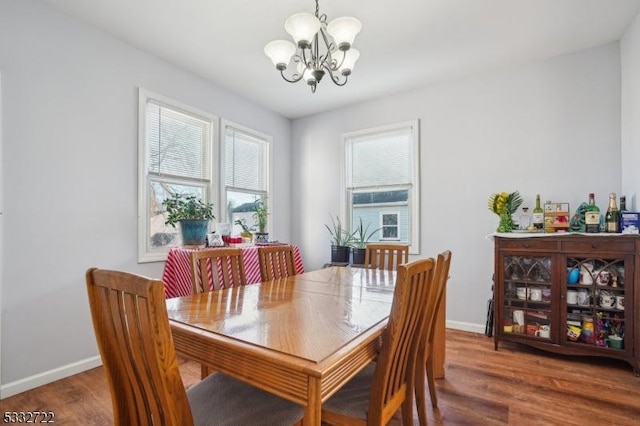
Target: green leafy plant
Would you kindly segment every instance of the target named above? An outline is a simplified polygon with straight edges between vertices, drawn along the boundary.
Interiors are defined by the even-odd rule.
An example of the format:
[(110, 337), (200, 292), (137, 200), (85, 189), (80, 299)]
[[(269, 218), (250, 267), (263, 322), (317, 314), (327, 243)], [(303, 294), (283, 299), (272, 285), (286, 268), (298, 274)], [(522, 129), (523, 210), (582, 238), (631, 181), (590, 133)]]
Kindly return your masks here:
[(162, 203), (166, 212), (166, 219), (165, 224), (170, 225), (175, 228), (175, 224), (182, 220), (208, 220), (215, 219), (213, 212), (213, 204), (204, 202), (194, 195), (190, 195), (174, 194), (171, 198), (167, 198)]
[(378, 228), (369, 232), (370, 223), (369, 222), (365, 228), (363, 225), (362, 219), (360, 216), (359, 221), (359, 225), (355, 229), (353, 234), (352, 243), (355, 248), (364, 249), (367, 242), (382, 228)]
[(336, 216), (335, 220), (331, 217), (332, 226), (330, 227), (326, 223), (325, 226), (331, 236), (331, 244), (335, 246), (350, 246), (353, 241), (355, 233), (350, 233), (343, 228), (340, 219)]
[(252, 232), (246, 223), (246, 221), (243, 217), (243, 219), (238, 219), (233, 222), (237, 225), (240, 225), (244, 233), (246, 233), (250, 234)]
[(268, 209), (266, 205), (266, 197), (265, 197), (255, 199), (253, 217), (256, 223), (257, 228), (259, 233), (265, 233), (266, 227), (267, 225)]

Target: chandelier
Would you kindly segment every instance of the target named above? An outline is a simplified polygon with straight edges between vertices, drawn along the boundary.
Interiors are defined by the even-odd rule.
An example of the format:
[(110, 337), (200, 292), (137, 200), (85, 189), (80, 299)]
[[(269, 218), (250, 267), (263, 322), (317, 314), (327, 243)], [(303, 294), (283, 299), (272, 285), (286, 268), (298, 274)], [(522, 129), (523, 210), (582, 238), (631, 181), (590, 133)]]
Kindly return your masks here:
[[(362, 24), (358, 19), (351, 17), (343, 17), (337, 18), (328, 23), (326, 14), (320, 15), (318, 1), (316, 0), (315, 15), (308, 13), (300, 13), (290, 16), (285, 23), (285, 29), (292, 37), (295, 43), (285, 40), (275, 40), (268, 43), (265, 47), (264, 51), (287, 82), (294, 83), (304, 79), (313, 92), (327, 72), (335, 85), (341, 86), (345, 85), (360, 54), (358, 50), (351, 47), (355, 37), (361, 30)], [(288, 77), (285, 72), (290, 64), (292, 69)]]

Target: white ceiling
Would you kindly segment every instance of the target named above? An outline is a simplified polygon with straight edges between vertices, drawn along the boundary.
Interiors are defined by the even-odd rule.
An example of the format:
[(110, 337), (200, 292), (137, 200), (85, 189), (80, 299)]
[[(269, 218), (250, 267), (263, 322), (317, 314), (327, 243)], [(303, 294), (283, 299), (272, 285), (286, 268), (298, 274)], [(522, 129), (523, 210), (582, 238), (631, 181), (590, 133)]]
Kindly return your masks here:
[(126, 42), (175, 64), (289, 118), (295, 118), (406, 90), (492, 69), (534, 61), (619, 40), (640, 10), (640, 0), (320, 0), (320, 13), (326, 13), (329, 20), (341, 16), (354, 16), (361, 20), (363, 27), (354, 44), (362, 53), (346, 86), (337, 88), (326, 76), (314, 95), (303, 82), (294, 84), (286, 83), (263, 52), (264, 45), (274, 39), (289, 39), (283, 24), (289, 15), (299, 12), (315, 12), (315, 0), (41, 0)]

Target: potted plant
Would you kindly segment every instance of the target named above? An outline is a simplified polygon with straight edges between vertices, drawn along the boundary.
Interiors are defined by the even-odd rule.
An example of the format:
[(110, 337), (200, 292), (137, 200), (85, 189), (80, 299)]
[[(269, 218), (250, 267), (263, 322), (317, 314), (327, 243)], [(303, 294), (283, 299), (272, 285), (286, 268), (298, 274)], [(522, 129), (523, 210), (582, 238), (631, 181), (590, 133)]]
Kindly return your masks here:
[(331, 236), (331, 263), (349, 263), (350, 246), (353, 241), (353, 233), (350, 233), (343, 228), (339, 218), (335, 220), (331, 217), (332, 226), (330, 228), (326, 223), (325, 226)]
[(352, 259), (352, 263), (356, 265), (363, 265), (365, 258), (365, 249), (366, 243), (382, 228), (378, 228), (369, 232), (370, 223), (368, 223), (366, 227), (363, 224), (361, 216), (359, 219), (359, 225), (355, 229), (353, 234)]
[(210, 220), (215, 218), (213, 214), (213, 204), (204, 202), (196, 196), (192, 195), (175, 194), (170, 198), (165, 199), (162, 203), (166, 212), (166, 219), (165, 224), (170, 225), (175, 228), (175, 224), (179, 222), (182, 241), (182, 245), (196, 245), (200, 246), (205, 244), (208, 225)]
[(255, 221), (257, 229), (257, 232), (255, 232), (255, 241), (258, 243), (266, 243), (269, 239), (269, 235), (266, 231), (268, 213), (268, 209), (266, 205), (266, 197), (264, 197), (255, 199), (253, 217)]
[(246, 219), (242, 218), (243, 219), (238, 219), (233, 222), (237, 225), (241, 226), (242, 230), (242, 231), (240, 235), (244, 238), (253, 239), (253, 233), (252, 235), (251, 230), (249, 227), (246, 223)]

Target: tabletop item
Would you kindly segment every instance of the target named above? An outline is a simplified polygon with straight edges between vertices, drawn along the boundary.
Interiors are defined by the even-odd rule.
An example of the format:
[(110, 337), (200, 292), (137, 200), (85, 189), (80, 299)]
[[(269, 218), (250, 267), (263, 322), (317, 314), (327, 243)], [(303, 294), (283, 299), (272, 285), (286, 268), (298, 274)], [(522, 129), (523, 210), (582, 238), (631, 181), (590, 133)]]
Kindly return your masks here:
[(606, 212), (605, 219), (605, 232), (612, 233), (616, 233), (620, 232), (620, 212), (617, 207), (616, 202), (616, 194), (612, 192), (609, 196), (609, 204)]
[(535, 206), (533, 212), (533, 218), (532, 222), (536, 230), (543, 230), (544, 226), (544, 212), (541, 206), (541, 202), (539, 193), (536, 196)]
[(595, 197), (594, 193), (589, 193), (589, 200), (585, 214), (585, 233), (600, 233), (600, 211), (599, 207), (595, 204)]

